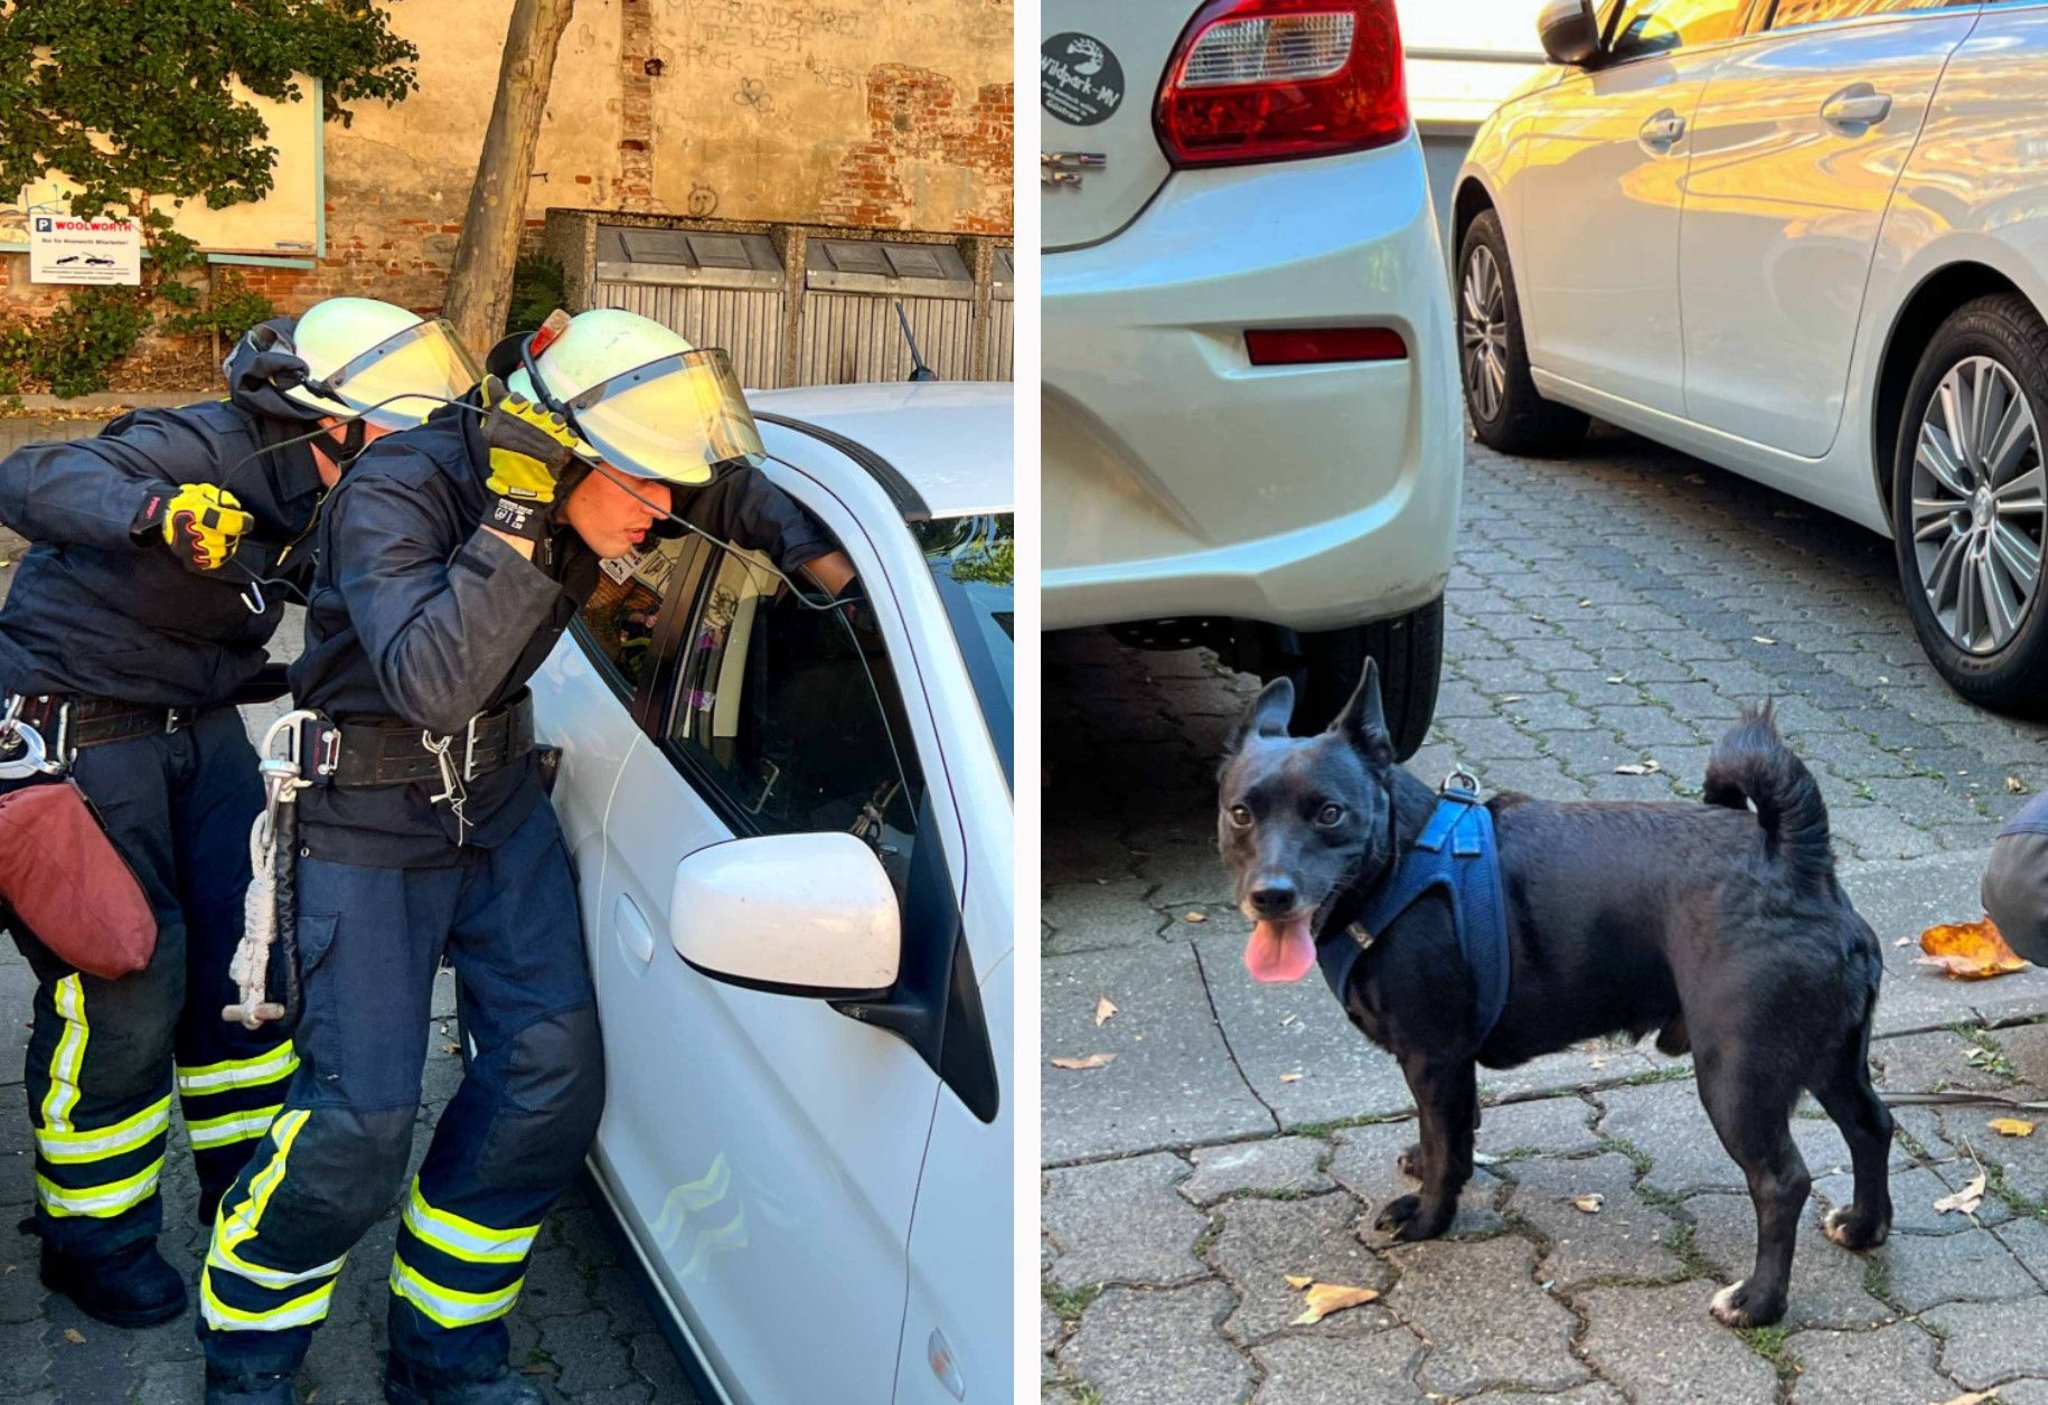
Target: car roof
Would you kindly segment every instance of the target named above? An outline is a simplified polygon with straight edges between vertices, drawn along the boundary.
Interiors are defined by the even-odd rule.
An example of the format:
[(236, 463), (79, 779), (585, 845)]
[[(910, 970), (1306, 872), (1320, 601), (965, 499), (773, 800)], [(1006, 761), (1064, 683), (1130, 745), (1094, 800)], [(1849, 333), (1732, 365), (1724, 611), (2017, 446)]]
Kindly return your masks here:
[(1012, 384), (1008, 382), (931, 382), (864, 383), (748, 392), (748, 402), (758, 411), (802, 421), (857, 443), (888, 462), (923, 502), (932, 518), (1014, 510)]

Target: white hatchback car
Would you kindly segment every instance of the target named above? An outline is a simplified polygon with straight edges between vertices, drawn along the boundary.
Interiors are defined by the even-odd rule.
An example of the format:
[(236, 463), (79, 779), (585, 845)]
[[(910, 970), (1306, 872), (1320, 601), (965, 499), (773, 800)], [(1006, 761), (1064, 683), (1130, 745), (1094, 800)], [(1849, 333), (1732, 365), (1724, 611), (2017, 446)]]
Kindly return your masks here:
[(1111, 625), (1129, 642), (1168, 648), (1203, 643), (1250, 672), (1296, 674), (1306, 723), (1334, 715), (1371, 653), (1381, 664), (1389, 720), (1404, 756), (1420, 744), (1433, 712), (1464, 449), (1448, 294), (1421, 149), (1407, 105), (1394, 0), (1141, 0), (1114, 6), (1049, 0), (1042, 6), (1043, 624), (1048, 629)]
[(854, 611), (808, 609), (752, 556), (693, 537), (659, 542), (601, 586), (534, 683), (538, 733), (564, 750), (553, 797), (575, 865), (606, 1044), (609, 1095), (591, 1167), (712, 1398), (761, 1405), (828, 1400), (942, 1404), (1007, 1397), (1012, 1373), (1013, 651), (1012, 389), (1007, 385), (929, 384), (803, 388), (751, 396), (776, 480), (835, 535), (859, 571)]
[(1575, 442), (1591, 414), (1761, 481), (1893, 537), (1906, 605), (1926, 653), (1958, 693), (1999, 710), (2048, 711), (2048, 591), (2044, 591), (2043, 429), (2048, 417), (2048, 175), (2039, 128), (2048, 90), (2048, 5), (1967, 0), (1556, 0), (1538, 24), (1552, 64), (1502, 107), (1478, 133), (1454, 196), (1464, 383), (1478, 436), (1504, 452), (1555, 452)]

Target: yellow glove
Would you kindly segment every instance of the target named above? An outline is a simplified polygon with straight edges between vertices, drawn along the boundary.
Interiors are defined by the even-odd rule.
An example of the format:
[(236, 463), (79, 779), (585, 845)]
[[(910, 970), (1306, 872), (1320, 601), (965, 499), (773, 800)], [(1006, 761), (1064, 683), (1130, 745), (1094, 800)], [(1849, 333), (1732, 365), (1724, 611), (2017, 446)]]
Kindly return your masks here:
[(166, 484), (145, 508), (145, 518), (188, 569), (205, 574), (221, 569), (235, 553), (240, 538), (254, 527), (254, 518), (242, 509), (233, 494), (213, 484), (195, 483), (173, 486)]
[(489, 473), (485, 486), (496, 498), (487, 511), (486, 524), (501, 531), (538, 542), (545, 533), (546, 510), (554, 501), (560, 479), (579, 454), (590, 452), (561, 417), (510, 391), (494, 376), (485, 383), (484, 402), (490, 411), (484, 423), (484, 436), (489, 454)]

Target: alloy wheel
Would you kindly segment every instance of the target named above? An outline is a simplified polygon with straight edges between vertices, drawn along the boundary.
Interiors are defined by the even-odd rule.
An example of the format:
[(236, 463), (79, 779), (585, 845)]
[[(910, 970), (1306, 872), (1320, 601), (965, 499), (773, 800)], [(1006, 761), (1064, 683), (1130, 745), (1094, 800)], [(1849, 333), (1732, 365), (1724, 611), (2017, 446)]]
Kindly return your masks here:
[(2010, 642), (2041, 595), (2044, 534), (2048, 529), (2041, 436), (2030, 401), (2013, 375), (1995, 359), (1976, 355), (1949, 369), (1922, 416), (1912, 473), (1911, 529), (1921, 588), (1938, 623), (1953, 643), (1973, 655), (1992, 654)]
[(1460, 331), (1463, 378), (1468, 401), (1476, 416), (1490, 422), (1499, 417), (1506, 390), (1507, 334), (1504, 281), (1492, 250), (1485, 245), (1475, 243), (1468, 256), (1460, 297)]

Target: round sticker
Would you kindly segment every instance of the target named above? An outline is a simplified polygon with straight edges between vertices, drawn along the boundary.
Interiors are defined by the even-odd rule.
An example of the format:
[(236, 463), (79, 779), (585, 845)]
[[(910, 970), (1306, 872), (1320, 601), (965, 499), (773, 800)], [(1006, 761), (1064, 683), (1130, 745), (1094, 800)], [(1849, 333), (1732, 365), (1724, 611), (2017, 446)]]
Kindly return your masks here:
[(1125, 97), (1123, 73), (1117, 57), (1099, 40), (1079, 32), (1065, 32), (1046, 40), (1041, 49), (1041, 87), (1043, 108), (1051, 116), (1075, 126), (1092, 126), (1109, 118), (1117, 111)]

